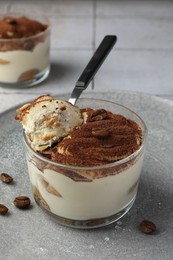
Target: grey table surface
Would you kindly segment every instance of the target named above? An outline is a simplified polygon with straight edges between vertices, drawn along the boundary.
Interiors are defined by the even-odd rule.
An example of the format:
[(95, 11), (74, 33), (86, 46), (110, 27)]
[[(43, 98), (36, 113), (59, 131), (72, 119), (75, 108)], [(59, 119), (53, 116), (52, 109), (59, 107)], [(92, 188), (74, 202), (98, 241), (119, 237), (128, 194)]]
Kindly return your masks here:
[[(129, 107), (139, 114), (145, 121), (148, 127), (149, 133), (147, 149), (138, 193), (136, 201), (129, 213), (120, 220), (106, 227), (93, 230), (78, 230), (65, 227), (60, 225), (48, 217), (36, 204), (32, 196), (24, 153), (24, 148), (22, 142), (22, 129), (13, 119), (16, 107), (1, 114), (0, 119), (0, 142), (1, 146), (0, 161), (0, 167), (1, 171), (6, 172), (13, 176), (14, 180), (14, 185), (6, 185), (0, 182), (1, 202), (9, 206), (9, 214), (5, 216), (0, 216), (0, 259), (9, 260), (52, 259), (72, 260), (83, 259), (87, 260), (106, 259), (139, 259), (143, 260), (160, 259), (172, 259), (173, 255), (172, 239), (173, 235), (173, 213), (172, 209), (173, 183), (172, 161), (173, 155), (173, 101), (168, 102), (164, 99), (149, 95), (137, 93), (118, 92), (99, 93), (84, 93), (83, 96), (100, 98), (114, 101)], [(12, 205), (13, 198), (19, 195), (26, 195), (30, 197), (32, 201), (32, 206), (29, 210), (21, 211)], [(152, 235), (147, 235), (140, 232), (137, 225), (144, 219), (148, 219), (154, 222), (157, 227), (157, 232)], [(61, 97), (66, 99), (67, 95)]]

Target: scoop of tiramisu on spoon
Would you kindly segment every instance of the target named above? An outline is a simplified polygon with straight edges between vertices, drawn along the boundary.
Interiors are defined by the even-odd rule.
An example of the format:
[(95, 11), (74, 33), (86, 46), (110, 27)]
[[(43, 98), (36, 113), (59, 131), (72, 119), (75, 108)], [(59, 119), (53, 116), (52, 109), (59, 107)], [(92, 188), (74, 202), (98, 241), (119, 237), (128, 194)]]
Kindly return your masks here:
[(20, 121), (23, 126), (25, 133), (30, 144), (33, 149), (37, 151), (42, 151), (46, 149), (58, 141), (65, 136), (66, 136), (76, 127), (82, 124), (83, 120), (81, 117), (81, 113), (79, 107), (73, 106), (80, 95), (84, 89), (86, 89), (88, 85), (103, 62), (116, 42), (116, 36), (111, 36), (107, 35), (103, 40), (91, 59), (81, 75), (78, 80), (69, 100), (69, 102), (61, 100), (55, 100), (49, 95), (45, 95), (41, 96), (36, 99), (31, 103), (25, 105), (18, 109), (18, 113), (15, 118)]

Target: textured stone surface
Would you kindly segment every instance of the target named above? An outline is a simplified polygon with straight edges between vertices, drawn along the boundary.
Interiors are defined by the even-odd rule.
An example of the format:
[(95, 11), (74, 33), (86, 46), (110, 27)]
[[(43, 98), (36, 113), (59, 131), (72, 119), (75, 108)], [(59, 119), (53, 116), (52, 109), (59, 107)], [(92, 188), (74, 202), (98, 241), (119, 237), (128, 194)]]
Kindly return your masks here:
[[(123, 92), (93, 93), (83, 93), (82, 96), (100, 98), (114, 101), (129, 107), (138, 113), (146, 122), (149, 132), (147, 150), (136, 202), (127, 215), (115, 223), (107, 227), (94, 230), (77, 230), (65, 227), (58, 224), (51, 219), (36, 205), (32, 196), (24, 153), (24, 149), (22, 141), (22, 130), (18, 123), (13, 120), (15, 113), (15, 108), (1, 114), (0, 119), (0, 144), (1, 148), (0, 159), (0, 168), (1, 172), (8, 172), (14, 179), (13, 185), (6, 185), (0, 182), (0, 202), (6, 205), (9, 209), (9, 213), (5, 216), (0, 216), (0, 259), (11, 260), (33, 260), (38, 259), (45, 260), (49, 259), (54, 260), (60, 259), (65, 260), (79, 260), (116, 259), (120, 260), (131, 259), (149, 260), (158, 259), (172, 259), (173, 251), (172, 245), (173, 229), (173, 213), (172, 209), (173, 183), (172, 165), (173, 151), (173, 108), (173, 101), (166, 102), (163, 99), (147, 95)], [(29, 196), (32, 201), (32, 207), (26, 211), (22, 211), (14, 207), (12, 203), (15, 197), (22, 195)], [(144, 219), (148, 219), (154, 222), (157, 227), (157, 232), (152, 235), (147, 235), (140, 232), (137, 225)]]

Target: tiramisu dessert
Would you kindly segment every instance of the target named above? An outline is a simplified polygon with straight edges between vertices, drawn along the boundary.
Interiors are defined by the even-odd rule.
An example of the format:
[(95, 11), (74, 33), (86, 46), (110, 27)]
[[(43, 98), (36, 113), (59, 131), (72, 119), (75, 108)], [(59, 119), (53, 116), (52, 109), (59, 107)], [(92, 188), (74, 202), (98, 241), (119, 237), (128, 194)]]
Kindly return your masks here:
[(51, 95), (44, 95), (36, 99), (31, 103), (25, 105), (18, 109), (18, 113), (15, 118), (23, 125), (25, 138), (28, 166), (30, 179), (36, 201), (52, 215), (56, 217), (59, 222), (67, 225), (82, 228), (103, 226), (116, 220), (125, 214), (130, 208), (135, 200), (143, 161), (144, 147), (147, 132), (145, 124), (136, 114), (124, 107), (107, 101), (87, 99), (80, 99), (78, 106), (74, 106), (67, 101), (54, 99)]
[(4, 86), (18, 87), (23, 86), (32, 86), (41, 81), (47, 77), (49, 73), (49, 56), (50, 26), (47, 20), (43, 22), (35, 19), (24, 16), (9, 15), (0, 18), (0, 83)]

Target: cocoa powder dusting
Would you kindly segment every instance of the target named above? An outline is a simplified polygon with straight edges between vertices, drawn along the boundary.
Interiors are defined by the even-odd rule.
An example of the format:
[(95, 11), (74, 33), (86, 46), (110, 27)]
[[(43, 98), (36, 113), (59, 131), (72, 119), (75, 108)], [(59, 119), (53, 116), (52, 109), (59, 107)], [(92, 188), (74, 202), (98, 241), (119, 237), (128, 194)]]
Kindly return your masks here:
[(22, 39), (22, 41), (1, 41), (0, 44), (0, 51), (21, 50), (25, 50), (32, 51), (35, 46), (40, 42), (44, 41), (45, 36), (41, 35), (39, 37), (31, 39), (28, 40), (28, 37), (34, 36), (40, 34), (40, 33), (45, 31), (48, 27), (46, 24), (42, 24), (42, 23), (36, 20), (28, 18), (24, 16), (18, 17), (13, 17), (9, 16), (11, 17), (4, 17), (4, 18), (0, 20), (0, 38), (9, 40), (10, 39)]
[(122, 159), (128, 156), (137, 150), (138, 150), (142, 142), (142, 132), (138, 125), (135, 122), (120, 115), (113, 114), (103, 109), (94, 110), (90, 108), (88, 109), (83, 109), (82, 112), (86, 112), (88, 116), (86, 123), (77, 128), (72, 131), (70, 138), (65, 138), (52, 148), (49, 148), (41, 153), (47, 157), (49, 153), (49, 158), (53, 161), (64, 164), (78, 166), (97, 166), (111, 163)]

